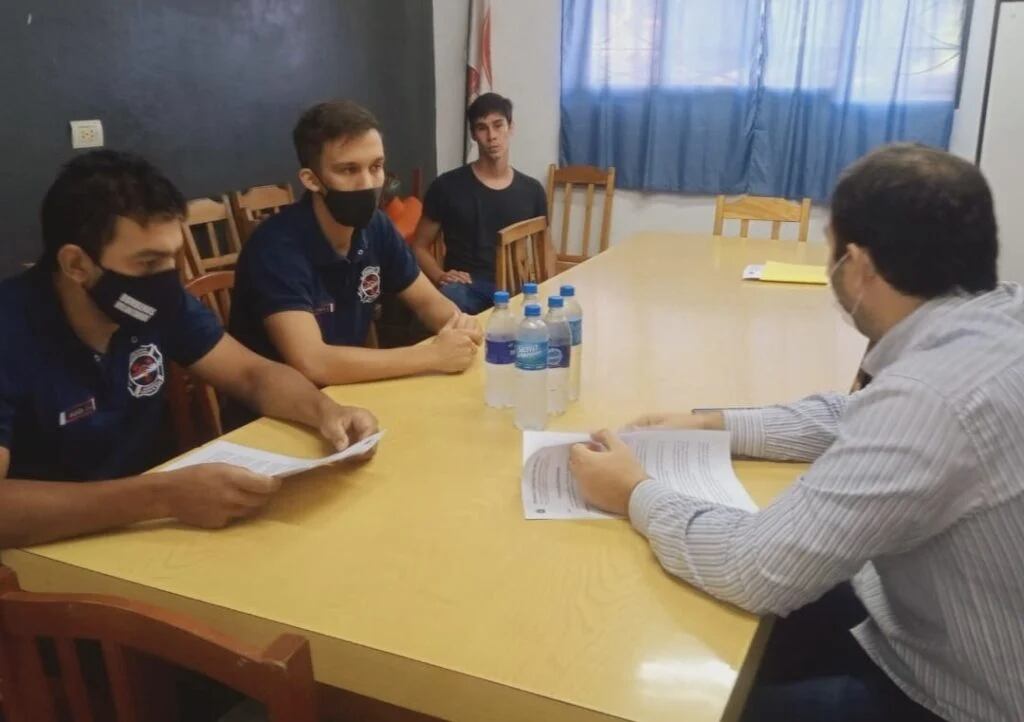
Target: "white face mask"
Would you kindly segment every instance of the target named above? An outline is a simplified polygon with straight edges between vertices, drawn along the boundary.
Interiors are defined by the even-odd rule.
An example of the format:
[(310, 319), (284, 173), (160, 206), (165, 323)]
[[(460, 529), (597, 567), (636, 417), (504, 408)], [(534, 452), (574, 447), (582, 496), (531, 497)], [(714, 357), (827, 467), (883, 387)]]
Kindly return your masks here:
[(860, 307), (863, 297), (863, 288), (854, 302), (852, 308), (848, 310), (841, 303), (836, 292), (834, 281), (834, 277), (841, 265), (850, 256), (847, 251), (835, 265), (829, 275), (829, 285), (832, 290), (832, 303), (843, 320), (850, 326), (858, 330), (856, 323), (855, 316)]

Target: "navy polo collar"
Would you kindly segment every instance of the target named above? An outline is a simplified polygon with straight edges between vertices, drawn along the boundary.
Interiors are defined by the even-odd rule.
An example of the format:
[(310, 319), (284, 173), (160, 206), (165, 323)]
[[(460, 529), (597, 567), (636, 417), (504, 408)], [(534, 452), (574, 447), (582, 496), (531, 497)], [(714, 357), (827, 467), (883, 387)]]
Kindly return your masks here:
[(55, 335), (60, 338), (62, 345), (66, 348), (92, 351), (78, 336), (73, 330), (61, 304), (55, 285), (54, 273), (37, 264), (26, 272), (33, 290), (34, 300), (31, 307), (34, 325), (40, 336)]
[(337, 252), (323, 232), (315, 213), (313, 206), (312, 195), (308, 190), (300, 200), (309, 224), (309, 232), (303, 235), (308, 252), (313, 263), (319, 267), (332, 265), (345, 262), (352, 263), (358, 261), (365, 255), (367, 248), (365, 229), (359, 229), (353, 232), (350, 248), (346, 257)]

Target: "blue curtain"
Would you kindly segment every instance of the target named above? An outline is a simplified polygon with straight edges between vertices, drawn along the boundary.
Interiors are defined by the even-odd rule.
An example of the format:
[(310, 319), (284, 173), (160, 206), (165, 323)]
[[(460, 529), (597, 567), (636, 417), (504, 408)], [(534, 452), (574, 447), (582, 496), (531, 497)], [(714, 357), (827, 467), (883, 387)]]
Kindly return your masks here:
[(632, 189), (826, 198), (842, 168), (877, 145), (906, 139), (948, 148), (959, 76), (965, 0), (562, 0), (561, 163), (616, 166), (618, 186)]

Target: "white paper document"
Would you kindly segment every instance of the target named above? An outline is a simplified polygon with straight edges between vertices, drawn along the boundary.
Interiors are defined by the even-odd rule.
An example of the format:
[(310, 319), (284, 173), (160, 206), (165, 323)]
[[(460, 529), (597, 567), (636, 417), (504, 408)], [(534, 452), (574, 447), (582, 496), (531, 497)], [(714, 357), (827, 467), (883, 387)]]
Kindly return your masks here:
[[(633, 451), (650, 476), (691, 497), (756, 512), (757, 506), (736, 477), (730, 461), (729, 433), (725, 431), (690, 431), (652, 430), (622, 433), (621, 438)], [(525, 431), (523, 437), (523, 457), (522, 496), (524, 514), (527, 519), (603, 519), (615, 516), (589, 506), (582, 498), (569, 469), (569, 455), (572, 444), (589, 441), (589, 434), (577, 433)]]
[(742, 273), (742, 280), (761, 280), (764, 269), (764, 264), (752, 264), (745, 267)]
[(162, 468), (161, 471), (169, 471), (195, 465), (209, 463), (223, 463), (245, 468), (255, 473), (282, 478), (364, 454), (376, 446), (384, 434), (383, 430), (360, 441), (337, 453), (313, 459), (296, 457), (261, 450), (222, 440), (215, 441), (182, 457)]

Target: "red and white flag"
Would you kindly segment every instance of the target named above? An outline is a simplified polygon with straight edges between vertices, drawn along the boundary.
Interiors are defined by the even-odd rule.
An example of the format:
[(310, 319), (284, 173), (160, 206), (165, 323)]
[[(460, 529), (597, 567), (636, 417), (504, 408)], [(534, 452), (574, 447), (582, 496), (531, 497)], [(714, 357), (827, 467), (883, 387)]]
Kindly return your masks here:
[[(479, 95), (493, 90), (493, 81), (491, 59), (491, 13), (489, 0), (471, 0), (470, 5), (469, 31), (467, 57), (466, 104), (467, 108)], [(468, 161), (472, 150), (475, 146), (471, 133), (467, 132), (466, 137), (465, 160)]]

